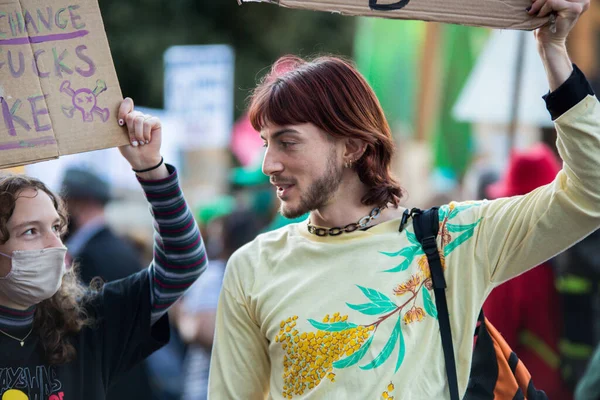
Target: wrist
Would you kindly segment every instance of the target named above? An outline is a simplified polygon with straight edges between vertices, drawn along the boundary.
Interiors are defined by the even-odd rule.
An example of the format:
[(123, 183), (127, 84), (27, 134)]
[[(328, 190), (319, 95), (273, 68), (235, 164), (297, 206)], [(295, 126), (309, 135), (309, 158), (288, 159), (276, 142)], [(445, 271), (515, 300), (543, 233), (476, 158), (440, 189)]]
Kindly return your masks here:
[(144, 181), (154, 181), (164, 179), (170, 176), (170, 174), (166, 166), (163, 162), (159, 167), (150, 171), (146, 172), (137, 172), (136, 175), (138, 178)]
[(153, 158), (135, 163), (135, 167), (132, 162), (132, 169), (140, 179), (145, 180), (157, 180), (165, 178), (169, 176), (169, 172), (164, 163), (163, 157), (159, 155), (158, 161), (154, 158)]
[(566, 42), (562, 40), (543, 42), (538, 42), (538, 51), (540, 55), (543, 60), (549, 60), (561, 58), (569, 58), (567, 49)]
[(567, 80), (573, 71), (573, 66), (568, 54), (564, 41), (551, 41), (553, 42), (541, 43), (538, 44), (538, 50), (547, 75), (550, 91), (553, 92)]
[(149, 157), (140, 158), (133, 160), (129, 160), (129, 164), (134, 172), (148, 169), (158, 165), (161, 161), (163, 159), (161, 155), (159, 154)]

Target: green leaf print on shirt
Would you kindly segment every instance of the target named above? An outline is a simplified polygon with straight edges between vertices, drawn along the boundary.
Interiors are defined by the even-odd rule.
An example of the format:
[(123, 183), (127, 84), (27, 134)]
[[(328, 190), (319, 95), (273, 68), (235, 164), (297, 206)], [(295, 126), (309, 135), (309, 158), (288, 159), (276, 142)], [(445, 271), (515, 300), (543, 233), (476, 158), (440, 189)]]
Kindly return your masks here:
[(366, 315), (375, 315), (384, 314), (391, 311), (396, 309), (396, 304), (393, 303), (385, 305), (373, 304), (374, 303), (358, 304), (354, 304), (346, 303), (350, 308), (359, 312)]
[(410, 232), (411, 231), (407, 231), (406, 234), (407, 234), (407, 238), (412, 244), (418, 246), (416, 247), (420, 247), (420, 244), (418, 240), (417, 239), (415, 234)]
[(374, 359), (368, 364), (360, 367), (360, 369), (367, 370), (379, 367), (381, 365), (389, 358), (393, 351), (398, 341), (402, 341), (402, 335), (401, 331), (400, 318), (398, 318), (397, 322), (391, 335), (386, 344), (378, 356)]
[(350, 308), (360, 312), (366, 315), (377, 315), (392, 311), (397, 308), (396, 304), (390, 301), (390, 304), (378, 304), (372, 303), (360, 304), (356, 305), (354, 304), (346, 303)]
[(432, 317), (437, 319), (437, 312), (436, 307), (430, 295), (428, 290), (422, 290), (423, 296), (424, 308), (427, 313), (428, 314)]
[[(458, 206), (454, 203), (442, 206), (438, 211), (440, 222), (439, 236), (441, 237), (443, 255), (446, 256), (452, 252), (457, 247), (473, 236), (475, 228), (481, 222), (481, 218), (474, 223), (461, 225), (449, 223), (448, 220), (455, 218), (460, 212), (473, 207), (481, 205), (483, 202), (470, 202), (462, 203)], [(411, 244), (403, 248), (396, 252), (384, 252), (380, 251), (380, 254), (390, 257), (404, 257), (403, 261), (395, 267), (387, 269), (381, 272), (393, 273), (400, 272), (407, 270), (416, 256), (423, 256), (424, 252), (414, 233), (407, 230), (406, 237)], [(464, 233), (453, 239), (451, 233), (460, 233)]]
[(329, 332), (337, 332), (351, 329), (357, 327), (358, 325), (344, 321), (337, 322), (331, 323), (324, 323), (316, 321), (312, 319), (308, 319), (308, 321), (311, 325), (319, 330)]
[[(475, 201), (477, 202), (468, 202), (462, 203), (458, 205), (457, 206), (455, 202), (453, 202), (448, 205), (443, 206), (442, 208), (446, 208), (448, 211), (448, 219), (452, 219), (457, 216), (460, 212), (468, 209), (475, 206), (479, 206), (484, 203), (480, 201)], [(445, 217), (445, 212), (444, 215)]]
[(376, 315), (385, 313), (393, 310), (397, 308), (396, 304), (388, 297), (382, 293), (377, 291), (373, 289), (365, 288), (361, 286), (357, 285), (357, 286), (370, 301), (371, 299), (371, 303), (361, 304), (356, 305), (354, 304), (346, 303), (349, 307), (362, 313), (366, 315)]
[[(397, 372), (403, 362), (406, 350), (406, 347), (401, 327), (400, 326), (399, 333), (399, 352), (397, 361), (395, 369), (395, 372)], [(400, 314), (398, 317), (398, 321), (397, 326), (399, 326), (400, 322)]]
[(478, 220), (478, 221), (472, 224), (460, 225), (456, 225), (451, 223), (447, 223), (446, 226), (449, 232), (462, 232), (466, 230), (473, 229), (479, 224), (480, 220)]
[[(398, 265), (382, 272), (394, 273), (408, 270), (413, 262), (417, 263), (415, 270), (393, 287), (392, 291), (394, 296), (390, 297), (377, 289), (356, 285), (368, 301), (362, 304), (346, 303), (347, 307), (363, 315), (376, 316), (360, 325), (349, 321), (353, 317), (336, 312), (332, 315), (328, 314), (320, 322), (314, 319), (306, 319), (317, 331), (299, 331), (296, 325), (297, 315), (281, 321), (279, 333), (275, 336), (275, 342), (280, 344), (283, 355), (283, 381), (282, 396), (288, 399), (305, 394), (326, 380), (335, 383), (336, 374), (333, 370), (354, 367), (361, 361), (366, 365), (359, 366), (360, 370), (371, 370), (384, 366), (397, 348), (394, 372), (398, 372), (405, 358), (406, 350), (403, 328), (409, 329), (408, 325), (417, 324), (428, 318), (438, 318), (438, 313), (430, 291), (432, 287), (431, 275), (427, 259), (413, 232), (405, 231), (409, 245), (395, 252), (378, 252), (382, 255), (390, 258), (402, 257)], [(464, 210), (483, 204), (480, 202), (472, 203), (453, 203), (439, 208), (440, 222), (440, 258), (444, 271), (446, 267), (446, 256), (472, 237), (481, 219), (469, 224), (458, 224), (449, 222)], [(396, 321), (390, 336), (381, 348), (370, 348), (380, 346), (378, 341), (373, 342), (375, 335), (385, 335), (394, 320)], [(370, 361), (364, 359), (370, 353), (378, 354)], [(386, 323), (387, 330), (379, 330), (380, 325)], [(388, 396), (393, 387), (386, 392)], [(379, 338), (385, 341), (385, 336)]]
[[(478, 221), (473, 224), (465, 225), (453, 225), (453, 229), (462, 229), (463, 233), (453, 240), (446, 246), (444, 248), (444, 255), (447, 256), (460, 245), (473, 236), (476, 227), (481, 221), (481, 217)], [(450, 230), (450, 228), (447, 229)]]
[[(415, 256), (420, 255), (424, 253), (420, 245), (416, 246), (412, 246), (404, 248), (399, 252), (397, 254), (405, 257), (405, 260), (397, 266), (387, 270), (382, 271), (392, 273), (405, 271), (410, 265), (413, 261)], [(389, 255), (384, 253), (382, 254)]]
[(402, 248), (400, 251), (391, 253), (385, 252), (380, 252), (380, 253), (389, 257), (396, 257), (398, 256), (409, 257), (411, 253), (414, 253), (415, 249), (416, 246), (410, 246), (408, 247)]

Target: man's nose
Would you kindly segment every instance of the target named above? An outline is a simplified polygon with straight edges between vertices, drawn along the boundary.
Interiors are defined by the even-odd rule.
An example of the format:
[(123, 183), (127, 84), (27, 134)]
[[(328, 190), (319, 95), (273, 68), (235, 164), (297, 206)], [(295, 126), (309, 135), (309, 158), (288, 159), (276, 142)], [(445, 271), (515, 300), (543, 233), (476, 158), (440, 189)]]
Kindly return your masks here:
[(262, 172), (266, 175), (270, 176), (279, 174), (283, 171), (284, 167), (282, 162), (277, 158), (276, 152), (267, 148), (264, 156), (262, 168)]

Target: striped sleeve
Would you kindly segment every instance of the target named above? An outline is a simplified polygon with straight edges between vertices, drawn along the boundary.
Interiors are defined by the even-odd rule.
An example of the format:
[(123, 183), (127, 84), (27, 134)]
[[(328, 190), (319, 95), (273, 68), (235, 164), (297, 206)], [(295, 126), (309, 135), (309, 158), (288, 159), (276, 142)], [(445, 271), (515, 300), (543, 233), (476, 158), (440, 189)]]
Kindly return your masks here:
[(184, 293), (197, 279), (207, 267), (207, 257), (199, 229), (185, 200), (179, 184), (177, 173), (173, 166), (167, 165), (170, 176), (164, 179), (155, 181), (145, 181), (138, 178), (150, 206), (150, 211), (154, 219), (154, 253), (153, 260), (149, 268), (150, 272), (151, 306), (151, 319), (152, 325), (165, 314), (170, 306), (181, 297)]

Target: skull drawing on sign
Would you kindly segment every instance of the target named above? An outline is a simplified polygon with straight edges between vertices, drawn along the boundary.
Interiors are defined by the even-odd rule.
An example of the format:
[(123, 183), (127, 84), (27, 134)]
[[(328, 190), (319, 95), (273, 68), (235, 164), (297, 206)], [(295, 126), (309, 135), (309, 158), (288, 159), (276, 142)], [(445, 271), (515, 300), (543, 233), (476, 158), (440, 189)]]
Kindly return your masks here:
[(97, 105), (97, 97), (107, 89), (105, 82), (101, 80), (97, 80), (95, 89), (91, 90), (87, 88), (82, 88), (75, 91), (71, 87), (71, 82), (67, 80), (60, 85), (60, 91), (71, 96), (73, 107), (62, 106), (63, 113), (69, 118), (73, 118), (75, 111), (81, 111), (83, 121), (88, 122), (93, 122), (93, 113), (98, 114), (104, 123), (108, 120), (110, 113), (108, 108), (99, 108)]
[(92, 111), (96, 106), (96, 98), (90, 90), (86, 88), (82, 88), (75, 92), (75, 94), (72, 98), (73, 105), (79, 110), (83, 113), (83, 121), (89, 121), (93, 120)]

